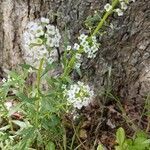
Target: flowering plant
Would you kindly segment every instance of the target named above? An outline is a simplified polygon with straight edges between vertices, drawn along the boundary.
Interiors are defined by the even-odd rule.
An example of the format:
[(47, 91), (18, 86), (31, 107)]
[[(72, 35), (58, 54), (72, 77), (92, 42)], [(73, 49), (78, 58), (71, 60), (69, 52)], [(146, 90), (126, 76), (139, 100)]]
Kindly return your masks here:
[[(29, 149), (35, 147), (38, 149), (47, 149), (52, 148), (55, 150), (55, 145), (53, 142), (59, 143), (59, 149), (63, 149), (60, 145), (62, 144), (65, 150), (66, 149), (65, 144), (65, 128), (62, 120), (65, 113), (80, 109), (89, 105), (94, 99), (94, 89), (87, 84), (80, 81), (76, 83), (72, 82), (71, 73), (75, 68), (77, 70), (81, 68), (82, 64), (83, 56), (92, 59), (96, 57), (100, 44), (97, 40), (96, 36), (98, 32), (104, 24), (109, 15), (114, 12), (117, 12), (119, 16), (123, 15), (123, 11), (127, 9), (128, 0), (113, 0), (111, 4), (107, 3), (104, 7), (105, 11), (104, 15), (91, 35), (87, 35), (83, 33), (78, 37), (78, 42), (67, 46), (62, 55), (60, 60), (62, 65), (61, 72), (56, 75), (52, 75), (48, 73), (51, 69), (58, 70), (58, 64), (52, 63), (56, 60), (57, 54), (57, 50), (60, 46), (61, 36), (59, 30), (56, 26), (49, 24), (49, 19), (45, 18), (37, 19), (28, 23), (23, 34), (23, 57), (27, 65), (22, 65), (22, 72), (18, 73), (11, 71), (6, 79), (4, 79), (1, 87), (0, 88), (0, 119), (6, 120), (4, 127), (0, 128), (0, 149)], [(36, 75), (36, 79), (31, 85), (26, 81), (31, 74), (32, 68)], [(47, 88), (41, 87), (43, 79), (46, 80)], [(4, 135), (4, 131), (9, 131)]]
[(39, 65), (39, 61), (43, 58), (49, 62), (52, 63), (57, 54), (57, 52), (56, 48), (58, 48), (60, 42), (61, 36), (57, 27), (54, 26), (49, 24), (49, 19), (45, 18), (42, 18), (37, 20), (29, 22), (27, 25), (26, 30), (23, 35), (23, 45), (24, 49), (23, 54), (24, 52), (24, 58), (27, 64), (29, 64), (35, 67), (38, 67)]

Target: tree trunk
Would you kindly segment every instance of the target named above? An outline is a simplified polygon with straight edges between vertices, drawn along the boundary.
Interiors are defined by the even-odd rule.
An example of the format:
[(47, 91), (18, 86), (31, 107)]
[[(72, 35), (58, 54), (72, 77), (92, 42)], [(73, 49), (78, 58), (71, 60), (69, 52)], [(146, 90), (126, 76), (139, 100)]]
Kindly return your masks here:
[[(142, 100), (150, 90), (150, 20), (150, 0), (137, 0), (136, 2), (131, 4), (128, 9), (125, 13), (123, 17), (118, 17), (114, 15), (108, 18), (114, 26), (113, 30), (109, 28), (107, 30), (107, 35), (105, 34), (101, 40), (100, 38), (101, 46), (96, 59), (89, 61), (85, 60), (82, 66), (84, 73), (84, 78), (88, 77), (88, 80), (92, 82), (97, 89), (97, 91), (102, 91), (104, 87), (108, 85), (108, 79), (106, 76), (108, 70), (111, 66), (111, 76), (109, 80), (112, 82), (112, 88), (123, 100), (142, 101)], [(82, 31), (84, 27), (84, 22), (87, 16), (94, 13), (95, 10), (102, 10), (107, 1), (93, 0), (24, 0), (0, 0), (0, 64), (3, 71), (14, 68), (19, 64), (23, 62), (21, 41), (22, 37), (27, 22), (41, 17), (47, 17), (50, 19), (51, 23), (57, 25), (61, 32), (62, 36), (65, 35), (65, 28), (67, 25), (67, 33), (70, 38), (70, 42), (74, 42), (78, 35), (78, 33)]]

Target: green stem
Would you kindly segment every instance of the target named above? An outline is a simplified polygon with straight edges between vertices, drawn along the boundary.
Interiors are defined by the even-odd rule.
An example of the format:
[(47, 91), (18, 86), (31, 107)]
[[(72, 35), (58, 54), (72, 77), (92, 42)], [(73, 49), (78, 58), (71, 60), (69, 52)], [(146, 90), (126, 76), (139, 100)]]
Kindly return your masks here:
[(39, 97), (40, 89), (40, 85), (42, 72), (44, 60), (43, 57), (40, 61), (39, 70), (38, 68), (37, 77), (37, 95), (36, 108), (36, 119), (35, 117), (36, 121), (35, 120), (36, 123), (36, 127), (38, 127), (38, 118), (40, 103), (40, 95)]
[(63, 75), (62, 73), (62, 78), (66, 77), (66, 75), (67, 77), (69, 73), (70, 73), (73, 66), (76, 58), (75, 59), (75, 55), (74, 55), (69, 62), (66, 68), (65, 69)]
[[(112, 93), (107, 93), (110, 95), (107, 95), (111, 97), (109, 98), (113, 98), (117, 103), (118, 108), (121, 110), (123, 117), (128, 125), (130, 127), (135, 131), (139, 130), (139, 127), (136, 125), (134, 123), (126, 113), (126, 112), (123, 107), (119, 99), (111, 94)], [(130, 124), (131, 124), (131, 125), (130, 126)]]
[(95, 36), (101, 28), (110, 14), (112, 13), (114, 8), (115, 8), (119, 1), (120, 0), (116, 0), (112, 2), (112, 9), (110, 11), (106, 12), (105, 13), (103, 17), (99, 23), (97, 27), (94, 31), (92, 35), (93, 36)]
[(78, 132), (80, 125), (78, 127), (76, 131), (76, 129), (73, 122), (72, 121), (72, 125), (74, 133), (76, 136), (78, 140), (84, 149), (86, 150), (87, 148), (81, 140), (80, 137), (79, 137), (77, 132)]
[(37, 88), (39, 92), (40, 89), (40, 83), (42, 72), (44, 60), (43, 57), (40, 62), (40, 63), (37, 75)]
[(11, 131), (14, 132), (12, 121), (11, 115), (9, 118), (8, 116), (8, 119), (10, 126)]
[[(14, 132), (12, 121), (11, 116), (7, 117), (8, 123), (9, 121), (11, 131)], [(6, 107), (3, 102), (1, 104), (4, 109), (8, 115), (9, 112), (8, 109)]]
[(63, 142), (63, 144), (64, 150), (67, 150), (67, 142), (66, 135), (66, 131), (64, 127), (64, 129)]

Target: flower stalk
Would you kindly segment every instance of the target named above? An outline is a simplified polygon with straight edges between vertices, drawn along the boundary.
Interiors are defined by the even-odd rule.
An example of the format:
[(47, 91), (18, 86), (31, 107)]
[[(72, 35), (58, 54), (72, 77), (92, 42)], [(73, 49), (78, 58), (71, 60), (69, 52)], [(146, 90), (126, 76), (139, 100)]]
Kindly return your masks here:
[(36, 116), (35, 121), (36, 119), (35, 123), (36, 121), (36, 127), (38, 127), (38, 117), (40, 105), (40, 94), (39, 96), (40, 92), (40, 86), (41, 78), (43, 67), (44, 62), (44, 58), (43, 57), (40, 61), (39, 70), (38, 68), (37, 77), (37, 95), (36, 108)]
[(94, 31), (92, 35), (93, 36), (95, 36), (101, 28), (110, 14), (114, 11), (113, 10), (119, 2), (119, 0), (114, 0), (112, 3), (112, 9), (109, 11), (108, 12), (106, 11), (103, 17), (99, 23), (97, 27)]

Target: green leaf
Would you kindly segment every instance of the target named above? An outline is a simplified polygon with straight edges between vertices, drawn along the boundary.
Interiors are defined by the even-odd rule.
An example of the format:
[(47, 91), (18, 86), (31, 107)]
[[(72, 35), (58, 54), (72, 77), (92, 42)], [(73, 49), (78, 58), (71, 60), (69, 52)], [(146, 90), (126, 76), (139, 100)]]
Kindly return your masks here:
[(122, 146), (124, 144), (125, 138), (125, 132), (123, 128), (121, 127), (117, 130), (116, 137), (117, 143)]
[(39, 130), (36, 131), (37, 135), (37, 141), (39, 148), (41, 144), (42, 145), (43, 145), (43, 141), (44, 142), (42, 138), (42, 132)]
[(125, 0), (125, 3), (129, 4), (129, 0)]
[(9, 85), (6, 84), (6, 85), (1, 88), (0, 91), (0, 99), (1, 103), (3, 100), (4, 102), (6, 98), (9, 91)]
[(51, 63), (53, 64), (47, 64), (43, 73), (42, 72), (42, 76), (43, 76), (51, 70), (58, 66), (56, 63)]
[(0, 127), (0, 131), (5, 131), (10, 128), (10, 125), (7, 125), (1, 128)]
[(17, 94), (16, 92), (16, 96), (22, 101), (25, 102), (32, 104), (33, 104), (36, 99), (37, 98), (29, 98), (23, 93), (19, 92)]
[(100, 144), (99, 144), (97, 148), (97, 150), (104, 150), (103, 146)]
[(64, 79), (66, 82), (72, 84), (72, 81), (70, 77), (69, 76), (65, 76)]
[(52, 127), (54, 127), (60, 124), (60, 119), (57, 115), (53, 114), (55, 115), (52, 115), (50, 120), (49, 125)]
[(57, 150), (55, 148), (55, 144), (54, 143), (50, 141), (46, 146), (46, 150)]
[(150, 144), (150, 139), (146, 139), (148, 140), (143, 141), (143, 144)]
[(50, 114), (51, 113), (55, 113), (57, 110), (55, 106), (54, 105), (53, 99), (50, 98), (52, 97), (48, 98), (43, 98), (41, 102), (41, 113), (46, 113)]
[(21, 129), (26, 128), (29, 126), (29, 122), (27, 125), (27, 122), (25, 122), (17, 120), (12, 120), (12, 122), (20, 127)]
[(76, 68), (76, 70), (79, 76), (82, 77), (82, 73), (80, 68)]
[(23, 68), (28, 70), (28, 69), (32, 68), (34, 70), (38, 70), (32, 66), (28, 64), (21, 64), (20, 66)]
[(115, 146), (115, 150), (123, 150), (119, 147), (121, 146)]
[(32, 142), (33, 144), (37, 136), (35, 131), (37, 130), (33, 127), (29, 127), (27, 128), (26, 128), (22, 130), (19, 132), (16, 133), (22, 137), (22, 140), (15, 146), (17, 146), (16, 150), (28, 150), (28, 149), (31, 145)]
[(133, 147), (137, 150), (144, 150), (149, 147), (150, 147), (150, 139), (145, 139), (147, 138), (140, 136), (142, 137), (137, 137), (133, 142)]
[(60, 82), (57, 78), (51, 77), (50, 78), (46, 78), (47, 82), (50, 87), (54, 88), (60, 84)]

